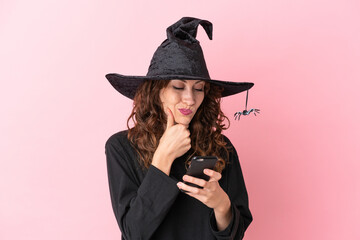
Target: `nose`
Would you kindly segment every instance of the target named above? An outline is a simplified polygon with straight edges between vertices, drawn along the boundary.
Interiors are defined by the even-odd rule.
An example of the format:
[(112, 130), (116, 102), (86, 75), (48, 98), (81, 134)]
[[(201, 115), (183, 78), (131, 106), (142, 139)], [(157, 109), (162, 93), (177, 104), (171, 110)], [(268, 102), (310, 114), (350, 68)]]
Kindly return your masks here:
[(182, 101), (189, 106), (191, 106), (195, 104), (195, 97), (193, 91), (190, 89), (188, 89), (183, 92)]

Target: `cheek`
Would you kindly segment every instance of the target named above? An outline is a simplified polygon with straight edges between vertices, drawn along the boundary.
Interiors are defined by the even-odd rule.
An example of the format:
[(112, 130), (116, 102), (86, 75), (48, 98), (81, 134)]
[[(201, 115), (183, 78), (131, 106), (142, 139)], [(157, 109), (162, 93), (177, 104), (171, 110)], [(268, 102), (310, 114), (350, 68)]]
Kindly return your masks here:
[(167, 90), (163, 90), (165, 91), (160, 92), (160, 99), (164, 108), (168, 107), (173, 108), (179, 101), (179, 96), (176, 94), (170, 92), (172, 91)]
[(196, 103), (197, 101), (197, 107), (199, 107), (203, 101), (204, 99), (204, 95), (199, 95), (197, 98)]

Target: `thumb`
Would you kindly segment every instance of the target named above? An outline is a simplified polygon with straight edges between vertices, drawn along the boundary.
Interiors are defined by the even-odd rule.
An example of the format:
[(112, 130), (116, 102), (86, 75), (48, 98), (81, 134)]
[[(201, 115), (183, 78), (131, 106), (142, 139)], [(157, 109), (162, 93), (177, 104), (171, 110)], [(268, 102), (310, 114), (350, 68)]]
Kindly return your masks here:
[(167, 113), (168, 111), (167, 118), (167, 125), (166, 129), (168, 129), (172, 126), (174, 125), (174, 117), (172, 112), (168, 107), (167, 109)]

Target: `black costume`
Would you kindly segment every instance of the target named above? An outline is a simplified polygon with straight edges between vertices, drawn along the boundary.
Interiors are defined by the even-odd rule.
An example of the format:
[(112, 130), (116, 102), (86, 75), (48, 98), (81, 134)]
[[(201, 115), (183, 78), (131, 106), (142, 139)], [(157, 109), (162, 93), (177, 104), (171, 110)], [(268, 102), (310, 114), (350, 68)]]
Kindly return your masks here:
[(248, 197), (241, 169), (236, 151), (230, 141), (224, 136), (225, 140), (232, 149), (229, 158), (229, 163), (223, 171), (219, 183), (231, 200), (232, 219), (228, 227), (222, 231), (217, 230), (214, 212), (201, 202), (180, 191), (175, 183), (181, 180), (186, 171), (185, 162), (191, 150), (174, 161), (169, 176), (152, 165), (147, 169), (143, 169), (137, 159), (137, 153), (127, 138), (127, 131), (122, 131), (111, 136), (106, 142), (105, 149), (111, 198), (114, 213), (122, 233), (122, 239), (142, 239), (171, 240), (182, 239), (186, 240), (193, 239), (197, 240), (204, 239), (241, 239), (252, 220), (252, 216), (248, 207)]

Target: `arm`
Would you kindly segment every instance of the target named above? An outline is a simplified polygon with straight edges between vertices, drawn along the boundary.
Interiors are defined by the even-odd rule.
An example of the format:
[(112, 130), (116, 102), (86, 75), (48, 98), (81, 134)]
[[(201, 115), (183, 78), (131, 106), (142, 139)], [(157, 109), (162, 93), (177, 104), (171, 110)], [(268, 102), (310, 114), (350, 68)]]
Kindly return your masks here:
[(224, 191), (224, 200), (218, 207), (213, 209), (216, 222), (217, 229), (220, 231), (222, 231), (226, 229), (229, 225), (233, 217), (233, 214), (231, 208), (231, 202), (227, 194)]
[(128, 239), (149, 239), (164, 219), (176, 199), (179, 191), (176, 185), (176, 181), (169, 177), (170, 168), (175, 158), (181, 156), (191, 148), (190, 132), (186, 127), (180, 124), (175, 124), (174, 117), (169, 108), (166, 129), (153, 156), (151, 164), (145, 176), (139, 172), (141, 168), (135, 156), (136, 156), (127, 138), (127, 134), (123, 134), (119, 137), (110, 137), (106, 144), (105, 149), (107, 160), (109, 183), (112, 203), (115, 215), (123, 235)]
[(219, 239), (242, 239), (244, 236), (246, 230), (252, 221), (252, 215), (249, 208), (248, 196), (242, 171), (236, 150), (231, 143), (230, 140), (225, 137), (226, 142), (232, 147), (232, 152), (230, 152), (229, 163), (223, 173), (224, 173), (223, 178), (224, 176), (226, 182), (226, 186), (227, 186), (225, 190), (229, 197), (231, 202), (231, 209), (233, 217), (230, 223), (226, 229), (222, 231), (216, 231), (215, 219), (212, 215), (211, 224), (215, 234), (217, 235)]
[[(229, 163), (223, 172), (223, 176), (220, 173), (207, 169), (203, 172), (211, 177), (208, 183), (204, 180), (185, 175), (183, 178), (184, 181), (191, 182), (204, 188), (202, 190), (182, 183), (178, 183), (178, 188), (188, 191), (187, 194), (199, 200), (209, 207), (213, 209), (210, 219), (210, 223), (214, 236), (218, 239), (242, 239), (246, 229), (252, 220), (252, 216), (248, 207), (248, 197), (240, 165), (236, 151), (231, 144), (229, 140), (225, 138), (232, 148), (232, 153), (230, 153)], [(220, 182), (225, 183), (220, 186), (218, 181), (223, 177), (223, 178)]]
[(108, 177), (112, 204), (115, 216), (122, 233), (125, 239), (149, 239), (159, 226), (174, 202), (179, 192), (176, 186), (176, 182), (154, 166), (150, 166), (143, 179), (139, 179), (139, 177), (136, 173), (140, 167), (136, 160), (129, 150), (127, 145), (121, 143), (113, 138), (110, 138), (105, 145), (105, 150), (107, 162)]
[(183, 175), (183, 180), (190, 183), (195, 184), (203, 188), (201, 189), (195, 187), (189, 186), (183, 183), (178, 182), (178, 187), (183, 190), (185, 190), (188, 195), (197, 199), (208, 207), (212, 209), (215, 215), (217, 229), (221, 231), (227, 228), (232, 219), (231, 204), (230, 200), (226, 192), (220, 186), (218, 181), (221, 179), (222, 175), (215, 171), (208, 169), (204, 169), (204, 174), (208, 175), (210, 178), (208, 181), (187, 175)]

